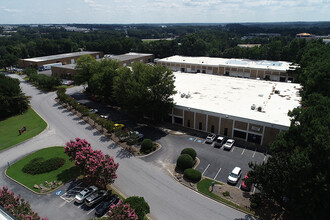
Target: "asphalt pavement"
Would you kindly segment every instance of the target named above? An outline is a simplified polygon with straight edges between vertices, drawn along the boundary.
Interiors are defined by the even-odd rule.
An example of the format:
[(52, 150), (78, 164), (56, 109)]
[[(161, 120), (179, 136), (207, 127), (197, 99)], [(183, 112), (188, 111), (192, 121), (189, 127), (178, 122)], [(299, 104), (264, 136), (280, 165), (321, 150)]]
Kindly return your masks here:
[[(106, 138), (72, 113), (68, 111), (53, 100), (56, 96), (55, 92), (47, 93), (41, 92), (23, 81), (21, 84), (22, 89), (25, 94), (32, 97), (31, 101), (31, 105), (47, 122), (49, 126), (43, 133), (15, 147), (6, 150), (0, 153), (0, 168), (2, 172), (0, 182), (1, 186), (8, 186), (10, 190), (14, 191), (30, 202), (32, 208), (42, 216), (47, 216), (51, 219), (87, 219), (91, 218), (85, 212), (78, 207), (74, 208), (59, 196), (53, 194), (43, 195), (38, 195), (33, 193), (5, 177), (3, 173), (9, 163), (11, 164), (28, 154), (39, 149), (50, 146), (63, 145), (68, 141), (77, 137), (84, 138), (91, 143), (94, 149), (102, 150), (105, 153), (114, 156), (114, 160), (120, 164), (117, 171), (118, 177), (113, 185), (127, 196), (131, 196), (136, 195), (144, 197), (151, 207), (151, 215), (153, 219), (158, 220), (187, 219), (191, 220), (208, 219), (251, 219), (250, 216), (221, 204), (205, 197), (183, 186), (176, 181), (162, 169), (158, 166), (140, 159), (131, 156), (111, 141)], [(10, 75), (15, 78), (22, 78), (16, 75)], [(67, 192), (64, 187), (62, 192)]]

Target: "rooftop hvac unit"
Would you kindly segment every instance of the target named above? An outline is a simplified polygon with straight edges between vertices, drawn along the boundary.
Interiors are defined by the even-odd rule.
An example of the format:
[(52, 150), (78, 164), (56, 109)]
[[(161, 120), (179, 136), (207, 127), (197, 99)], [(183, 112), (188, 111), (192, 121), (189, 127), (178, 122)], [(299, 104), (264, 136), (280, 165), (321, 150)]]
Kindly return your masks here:
[(251, 110), (255, 110), (256, 106), (254, 103), (252, 106), (251, 104)]
[(184, 98), (185, 97), (185, 93), (182, 93), (181, 96), (181, 98)]
[(260, 105), (257, 110), (260, 112), (262, 112), (262, 107)]
[(280, 94), (280, 91), (279, 90), (275, 90), (275, 94)]

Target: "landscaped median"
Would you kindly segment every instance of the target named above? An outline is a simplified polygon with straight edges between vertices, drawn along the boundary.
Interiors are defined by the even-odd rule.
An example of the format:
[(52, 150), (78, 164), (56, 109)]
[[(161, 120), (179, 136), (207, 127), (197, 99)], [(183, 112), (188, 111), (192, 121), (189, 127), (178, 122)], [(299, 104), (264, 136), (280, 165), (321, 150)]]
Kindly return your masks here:
[[(6, 149), (22, 142), (41, 133), (47, 126), (47, 124), (31, 107), (23, 114), (14, 116), (4, 120), (0, 122), (0, 151)], [(19, 132), (21, 129), (22, 133)]]
[[(79, 175), (79, 170), (74, 166), (74, 162), (69, 160), (69, 156), (64, 152), (64, 147), (48, 147), (35, 152), (27, 156), (9, 167), (6, 171), (7, 176), (11, 178), (33, 191), (39, 193), (46, 193), (55, 189)], [(32, 167), (33, 172), (41, 172), (45, 171), (44, 173), (36, 174), (35, 175), (26, 173), (23, 168), (27, 166), (28, 164), (42, 167), (42, 168), (51, 166), (51, 162), (55, 158), (64, 158), (64, 163), (60, 167), (56, 167), (56, 163), (52, 171), (40, 170), (35, 171), (36, 167)]]

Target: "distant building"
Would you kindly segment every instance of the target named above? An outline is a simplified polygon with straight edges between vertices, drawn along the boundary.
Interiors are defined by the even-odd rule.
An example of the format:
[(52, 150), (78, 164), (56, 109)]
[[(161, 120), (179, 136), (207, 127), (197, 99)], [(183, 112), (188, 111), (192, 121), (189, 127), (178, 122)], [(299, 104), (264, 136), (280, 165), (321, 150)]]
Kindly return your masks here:
[(51, 68), (52, 74), (52, 76), (56, 76), (58, 77), (71, 79), (73, 75), (75, 75), (77, 73), (75, 68), (76, 66), (76, 64), (68, 64), (66, 65), (58, 66), (54, 66)]
[(237, 46), (242, 48), (246, 48), (259, 47), (262, 45), (260, 44), (238, 44)]
[(149, 63), (153, 62), (154, 58), (154, 56), (153, 54), (149, 54), (141, 53), (129, 52), (131, 53), (128, 53), (120, 55), (113, 55), (105, 56), (106, 59), (111, 59), (116, 60), (121, 64), (119, 65), (125, 66), (133, 64), (135, 62)]
[[(122, 66), (126, 66), (130, 65), (135, 62), (139, 62), (148, 63), (153, 62), (154, 56), (153, 54), (135, 53), (132, 52), (130, 53), (119, 55), (110, 55), (108, 54), (104, 55), (103, 59), (108, 59), (117, 60), (120, 64)], [(55, 66), (51, 68), (52, 72), (52, 76), (57, 76), (63, 78), (70, 78), (77, 73), (75, 68), (77, 64), (66, 64), (68, 65), (59, 66)], [(98, 62), (102, 59), (97, 59)]]
[(280, 61), (256, 60), (240, 59), (214, 58), (210, 57), (192, 57), (175, 55), (167, 58), (159, 59), (156, 62), (157, 64), (168, 68), (174, 71), (178, 71), (190, 73), (202, 73), (220, 75), (230, 76), (244, 78), (260, 79), (285, 82), (289, 81), (293, 82), (294, 78), (288, 70), (292, 70), (297, 67), (293, 65), (290, 62)]
[(256, 37), (264, 38), (277, 37), (281, 36), (281, 34), (277, 33), (249, 33), (248, 35), (241, 37), (241, 40), (252, 39)]
[(77, 52), (69, 53), (54, 55), (39, 57), (23, 59), (18, 60), (18, 64), (20, 68), (24, 68), (33, 67), (38, 68), (43, 65), (54, 63), (62, 63), (63, 65), (68, 64), (74, 64), (79, 57), (83, 55), (90, 55), (98, 59), (103, 57), (103, 52), (99, 52), (81, 51), (82, 52)]
[(317, 37), (315, 35), (308, 33), (298, 33), (297, 35), (296, 33), (296, 38), (301, 39), (306, 39), (307, 40), (314, 39)]

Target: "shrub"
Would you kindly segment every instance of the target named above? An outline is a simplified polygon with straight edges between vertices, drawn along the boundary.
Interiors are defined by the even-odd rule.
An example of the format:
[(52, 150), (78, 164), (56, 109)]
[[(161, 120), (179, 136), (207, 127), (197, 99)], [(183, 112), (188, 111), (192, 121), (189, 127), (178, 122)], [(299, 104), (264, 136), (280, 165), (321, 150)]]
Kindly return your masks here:
[(227, 191), (226, 191), (221, 194), (224, 194), (222, 195), (226, 197), (231, 195), (230, 194), (228, 191)]
[(110, 134), (113, 130), (114, 125), (113, 121), (106, 120), (106, 121), (103, 125), (103, 126)]
[(253, 194), (250, 198), (250, 205), (251, 209), (255, 209), (259, 207), (260, 207), (261, 203), (262, 203), (262, 199), (260, 193), (255, 193), (257, 194)]
[(197, 154), (195, 150), (191, 148), (186, 148), (182, 150), (181, 153), (182, 154), (187, 154), (191, 156), (194, 161), (195, 159)]
[(184, 170), (188, 168), (192, 168), (194, 162), (192, 158), (189, 154), (182, 154), (182, 156), (181, 154), (177, 160), (176, 167), (180, 169)]
[(143, 197), (133, 196), (124, 200), (124, 203), (126, 203), (130, 204), (130, 207), (135, 210), (135, 212), (139, 217), (139, 219), (144, 219), (144, 216), (149, 213), (150, 213), (150, 207)]
[(196, 182), (200, 181), (201, 177), (202, 176), (200, 171), (190, 168), (186, 169), (184, 171), (184, 177), (192, 181)]
[(96, 121), (99, 117), (99, 115), (95, 113), (91, 113), (89, 116), (89, 118), (93, 120), (94, 121)]
[(141, 143), (141, 147), (140, 152), (145, 153), (149, 153), (153, 151), (153, 144), (152, 140), (148, 139), (146, 139)]
[(22, 168), (22, 171), (26, 173), (34, 175), (39, 174), (50, 172), (59, 168), (64, 165), (64, 164), (66, 160), (63, 158), (56, 157), (46, 160), (45, 159), (41, 157), (38, 157), (33, 159)]

